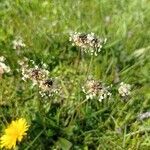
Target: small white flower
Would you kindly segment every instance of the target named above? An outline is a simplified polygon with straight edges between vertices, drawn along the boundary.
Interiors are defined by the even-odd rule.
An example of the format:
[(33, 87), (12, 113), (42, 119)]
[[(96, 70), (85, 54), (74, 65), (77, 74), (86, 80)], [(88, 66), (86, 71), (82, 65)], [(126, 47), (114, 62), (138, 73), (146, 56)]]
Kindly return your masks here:
[(10, 71), (10, 67), (5, 64), (6, 63), (0, 62), (0, 68), (1, 68), (5, 71), (3, 72), (9, 73)]
[(4, 56), (0, 56), (0, 62), (4, 62), (6, 59)]
[[(42, 80), (47, 79), (48, 77), (49, 71), (45, 69), (41, 68), (40, 69), (38, 65), (35, 65), (35, 62), (31, 60), (29, 61), (28, 59), (24, 59), (24, 60), (18, 62), (21, 67), (21, 70), (22, 78), (24, 81), (28, 79), (30, 79), (33, 83), (33, 85), (35, 85)], [(33, 63), (31, 64), (35, 66), (32, 67), (29, 67), (29, 62)]]
[[(24, 59), (26, 60), (20, 61), (19, 62), (19, 63), (21, 67), (22, 80), (26, 82), (28, 79), (32, 81), (32, 85), (31, 87), (37, 86), (39, 89), (39, 93), (42, 97), (47, 96), (53, 96), (54, 94), (58, 94), (59, 90), (59, 88), (58, 88), (56, 83), (51, 79), (49, 79), (49, 71), (45, 68), (47, 68), (47, 65), (44, 63), (42, 63), (42, 68), (41, 68), (37, 65), (34, 64), (36, 63), (32, 60)], [(28, 66), (30, 61), (33, 67)]]
[(118, 90), (119, 94), (123, 97), (128, 96), (131, 94), (131, 85), (129, 84), (127, 84), (123, 82), (121, 82), (119, 87)]
[(12, 42), (13, 46), (13, 49), (17, 50), (25, 47), (26, 46), (25, 43), (24, 44), (21, 38), (17, 39), (16, 39)]
[(72, 45), (75, 45), (82, 48), (85, 53), (90, 53), (88, 54), (97, 56), (98, 54), (101, 50), (101, 49), (106, 42), (107, 39), (105, 38), (106, 39), (102, 39), (98, 37), (96, 37), (94, 33), (86, 34), (87, 33), (74, 32), (76, 33), (71, 33), (69, 39), (69, 41), (72, 41)]
[(45, 63), (42, 64), (43, 68), (47, 68), (47, 64)]
[(40, 92), (39, 90), (39, 94), (43, 97), (46, 96), (50, 97), (54, 95), (54, 94), (58, 94), (60, 89), (58, 88), (56, 82), (54, 80), (50, 79), (47, 79), (40, 81), (38, 87), (39, 85)]
[(111, 94), (108, 89), (110, 88), (105, 86), (103, 86), (105, 85), (100, 82), (93, 79), (88, 79), (85, 84), (83, 88), (82, 86), (82, 90), (86, 95), (86, 99), (98, 99), (99, 102), (100, 100), (100, 102), (105, 99), (109, 98), (111, 95)]

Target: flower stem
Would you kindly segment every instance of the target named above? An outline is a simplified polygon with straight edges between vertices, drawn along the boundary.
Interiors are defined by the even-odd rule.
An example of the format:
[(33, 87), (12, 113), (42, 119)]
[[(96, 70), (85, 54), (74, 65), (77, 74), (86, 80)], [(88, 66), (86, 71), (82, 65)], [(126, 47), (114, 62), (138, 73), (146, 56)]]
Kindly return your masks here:
[(89, 63), (86, 74), (87, 76), (88, 79), (89, 73), (91, 70), (91, 68), (93, 64), (94, 56), (92, 54), (92, 56)]

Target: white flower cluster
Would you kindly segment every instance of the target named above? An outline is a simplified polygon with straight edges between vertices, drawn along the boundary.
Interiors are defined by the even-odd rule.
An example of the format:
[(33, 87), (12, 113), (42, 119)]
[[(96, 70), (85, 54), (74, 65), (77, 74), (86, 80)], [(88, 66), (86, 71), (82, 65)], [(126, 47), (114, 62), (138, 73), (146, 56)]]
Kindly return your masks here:
[(39, 88), (39, 92), (42, 97), (47, 96), (52, 96), (53, 93), (57, 93), (58, 91), (54, 85), (53, 80), (48, 78), (49, 71), (45, 69), (47, 66), (47, 65), (43, 63), (43, 65), (42, 63), (43, 68), (39, 68), (39, 66), (35, 65), (34, 61), (32, 60), (29, 61), (33, 63), (31, 64), (35, 66), (34, 67), (30, 67), (28, 61), (29, 63), (28, 59), (25, 58), (23, 61), (18, 62), (21, 66), (22, 80), (27, 81), (28, 79), (32, 81), (33, 82), (33, 86), (37, 85)]
[(121, 82), (119, 87), (118, 90), (119, 94), (123, 97), (129, 96), (131, 94), (130, 90), (131, 92), (131, 85), (129, 84), (127, 84), (123, 82)]
[[(45, 69), (41, 68), (38, 68), (40, 67), (34, 64), (36, 63), (32, 60), (29, 61), (27, 58), (22, 59), (24, 60), (18, 62), (21, 67), (22, 79), (22, 80), (27, 81), (28, 79), (32, 80), (33, 84), (35, 85), (39, 83), (41, 81), (48, 78), (49, 71)], [(29, 66), (29, 62), (31, 62), (33, 67), (31, 67)]]
[(27, 46), (25, 44), (22, 39), (23, 38), (15, 38), (17, 39), (13, 40), (12, 45), (13, 43), (13, 49), (18, 50)]
[(5, 73), (9, 73), (10, 71), (10, 67), (8, 66), (4, 63), (6, 59), (5, 58), (4, 56), (0, 56), (0, 76)]
[(103, 44), (105, 44), (107, 40), (106, 38), (104, 39), (102, 39), (98, 37), (96, 37), (94, 33), (88, 34), (83, 33), (79, 33), (75, 32), (76, 33), (71, 33), (70, 36), (69, 41), (73, 42), (73, 45), (75, 45), (79, 47), (83, 48), (84, 52), (87, 53), (91, 53), (89, 54), (97, 56), (103, 46)]
[(56, 84), (57, 83), (53, 81), (55, 80), (50, 79), (46, 79), (46, 80), (41, 81), (39, 85), (40, 91), (39, 92), (42, 97), (46, 96), (50, 97), (54, 95), (52, 94), (58, 94), (59, 93), (59, 89)]
[(110, 88), (103, 85), (105, 84), (100, 83), (100, 82), (93, 79), (88, 79), (85, 84), (86, 85), (82, 87), (83, 92), (86, 94), (86, 99), (98, 99), (99, 102), (103, 102), (101, 101), (108, 98), (112, 95), (111, 94), (108, 89)]

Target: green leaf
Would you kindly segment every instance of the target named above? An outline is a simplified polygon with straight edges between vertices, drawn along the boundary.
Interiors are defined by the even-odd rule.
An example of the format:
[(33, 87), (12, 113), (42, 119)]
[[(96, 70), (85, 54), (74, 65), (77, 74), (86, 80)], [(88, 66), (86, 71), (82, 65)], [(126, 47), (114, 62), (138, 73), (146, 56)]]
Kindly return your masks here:
[(69, 126), (63, 129), (63, 132), (69, 136), (71, 136), (73, 133), (73, 129), (76, 127), (72, 125)]
[(72, 146), (72, 143), (64, 138), (62, 138), (60, 137), (56, 143), (57, 147), (58, 146), (63, 150), (70, 150)]

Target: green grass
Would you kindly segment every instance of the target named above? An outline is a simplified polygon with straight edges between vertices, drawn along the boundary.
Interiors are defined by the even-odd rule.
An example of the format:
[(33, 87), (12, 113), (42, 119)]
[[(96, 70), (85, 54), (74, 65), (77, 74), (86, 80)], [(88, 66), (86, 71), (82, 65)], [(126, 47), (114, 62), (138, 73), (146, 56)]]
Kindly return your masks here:
[[(70, 149), (77, 150), (145, 150), (150, 149), (150, 119), (140, 121), (136, 118), (140, 113), (150, 111), (150, 26), (150, 0), (75, 0), (51, 0), (47, 1), (41, 0), (0, 0), (0, 55), (5, 56), (7, 64), (11, 67), (11, 73), (3, 75), (0, 79), (0, 135), (2, 135), (5, 128), (11, 121), (22, 117), (27, 119), (30, 125), (30, 128), (27, 135), (21, 143), (16, 145), (19, 150), (50, 150), (59, 149), (66, 150)], [(38, 92), (38, 88), (31, 88), (32, 83), (21, 81), (21, 75), (17, 70), (19, 67), (17, 61), (24, 57), (33, 60), (38, 64), (42, 62), (47, 63), (51, 78), (59, 77), (62, 90), (61, 97), (41, 98)], [(86, 74), (91, 58), (87, 53), (79, 59), (79, 53), (80, 49), (73, 46), (69, 40), (69, 35), (70, 31), (75, 31), (88, 33), (93, 32), (97, 35), (108, 39), (106, 44), (99, 55), (94, 58), (88, 74)], [(100, 80), (108, 85), (113, 85), (112, 98), (101, 103), (96, 100), (91, 100), (84, 103), (85, 97), (81, 90), (88, 75), (93, 75), (95, 79)], [(120, 96), (116, 93), (119, 83), (115, 83), (116, 73), (119, 77), (119, 80), (133, 85), (131, 95), (125, 103)], [(18, 54), (12, 48), (12, 41), (18, 36), (22, 37), (27, 47)], [(59, 102), (54, 104), (54, 100)]]

